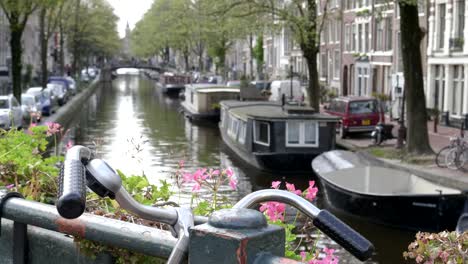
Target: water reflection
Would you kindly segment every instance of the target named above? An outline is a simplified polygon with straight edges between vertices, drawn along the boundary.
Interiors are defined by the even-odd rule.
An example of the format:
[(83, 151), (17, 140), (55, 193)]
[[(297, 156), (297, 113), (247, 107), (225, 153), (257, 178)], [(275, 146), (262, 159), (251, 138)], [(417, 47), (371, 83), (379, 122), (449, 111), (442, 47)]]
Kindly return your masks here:
[[(128, 175), (140, 175), (144, 173), (152, 183), (158, 184), (160, 180), (169, 180), (176, 189), (177, 185), (173, 176), (177, 170), (179, 161), (184, 160), (187, 171), (193, 171), (201, 167), (232, 167), (238, 180), (238, 191), (230, 192), (231, 200), (237, 200), (251, 192), (270, 187), (273, 180), (287, 180), (302, 189), (306, 188), (309, 180), (314, 180), (314, 175), (298, 175), (294, 177), (264, 173), (250, 167), (236, 158), (233, 154), (222, 142), (216, 124), (195, 124), (188, 121), (179, 113), (180, 101), (163, 96), (148, 79), (134, 75), (123, 75), (114, 80), (112, 84), (101, 88), (92, 96), (74, 121), (69, 135), (76, 144), (85, 145), (97, 151), (97, 156), (106, 160), (115, 168), (119, 169)], [(346, 222), (350, 221), (351, 224), (374, 242), (379, 252), (370, 263), (403, 263), (401, 256), (404, 246), (410, 243), (411, 235), (369, 224), (360, 220), (354, 220), (343, 216)], [(177, 203), (187, 203), (191, 194), (191, 186), (185, 186), (181, 196), (173, 197)], [(341, 263), (359, 263), (341, 249)], [(332, 240), (322, 238), (320, 245), (337, 247)], [(316, 203), (321, 207), (327, 207), (320, 196)]]

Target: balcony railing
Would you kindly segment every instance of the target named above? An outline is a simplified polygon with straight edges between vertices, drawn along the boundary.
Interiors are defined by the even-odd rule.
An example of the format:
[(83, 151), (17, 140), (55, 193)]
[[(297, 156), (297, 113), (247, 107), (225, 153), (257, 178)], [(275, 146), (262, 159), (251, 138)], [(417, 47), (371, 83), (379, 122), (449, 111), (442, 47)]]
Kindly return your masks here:
[(449, 42), (449, 46), (450, 50), (462, 50), (463, 48), (464, 42), (464, 38), (462, 37), (458, 37), (454, 38), (450, 38)]

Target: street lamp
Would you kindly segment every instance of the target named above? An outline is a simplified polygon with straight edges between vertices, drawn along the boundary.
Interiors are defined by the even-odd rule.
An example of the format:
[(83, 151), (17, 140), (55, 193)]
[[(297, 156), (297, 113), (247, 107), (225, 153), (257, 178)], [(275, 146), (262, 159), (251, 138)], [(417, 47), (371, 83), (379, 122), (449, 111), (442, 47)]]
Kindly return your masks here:
[(289, 60), (290, 64), (290, 99), (292, 102), (293, 98), (293, 59), (291, 55), (290, 58), (290, 62)]

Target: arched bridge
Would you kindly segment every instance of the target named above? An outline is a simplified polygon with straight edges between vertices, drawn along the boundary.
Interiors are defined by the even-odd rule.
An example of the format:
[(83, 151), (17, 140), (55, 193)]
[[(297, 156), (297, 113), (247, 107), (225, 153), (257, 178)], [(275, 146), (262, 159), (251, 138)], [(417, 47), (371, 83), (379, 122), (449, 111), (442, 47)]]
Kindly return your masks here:
[(136, 63), (138, 62), (133, 63), (129, 62), (130, 63), (117, 63), (111, 64), (110, 70), (113, 71), (115, 71), (122, 68), (129, 68), (146, 69), (155, 71), (159, 72), (163, 72), (164, 71), (163, 67), (156, 65), (152, 65), (145, 63)]

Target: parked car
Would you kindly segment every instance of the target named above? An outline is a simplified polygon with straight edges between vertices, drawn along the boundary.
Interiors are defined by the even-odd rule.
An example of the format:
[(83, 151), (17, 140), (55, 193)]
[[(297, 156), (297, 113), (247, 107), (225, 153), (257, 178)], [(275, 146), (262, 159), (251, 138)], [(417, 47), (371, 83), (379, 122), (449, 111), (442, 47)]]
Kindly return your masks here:
[(0, 96), (0, 129), (10, 129), (14, 127), (21, 128), (23, 123), (22, 122), (23, 113), (22, 112), (21, 106), (13, 95), (8, 95), (4, 96)]
[(72, 92), (72, 95), (76, 95), (78, 93), (77, 86), (75, 81), (72, 77), (68, 76), (64, 78), (69, 82), (69, 87)]
[[(42, 115), (46, 115), (46, 116), (50, 115), (54, 112), (55, 112), (58, 107), (58, 100), (57, 96), (53, 94), (52, 90), (48, 88), (43, 89), (42, 87), (32, 87), (27, 90), (26, 94), (33, 94), (36, 98), (36, 101), (38, 105), (38, 109), (40, 109), (42, 113)], [(38, 96), (39, 99), (37, 99)]]
[(30, 122), (37, 123), (35, 122), (40, 122), (42, 115), (42, 104), (38, 101), (40, 101), (42, 96), (38, 97), (32, 94), (22, 94), (21, 99), (21, 106), (23, 114), (23, 119), (29, 124)]
[(68, 99), (69, 99), (68, 92), (65, 85), (62, 83), (57, 83), (49, 83), (47, 88), (51, 90), (53, 95), (57, 98), (58, 105), (61, 106), (67, 103)]
[(64, 85), (67, 93), (67, 97), (70, 97), (76, 94), (76, 86), (72, 85), (72, 84), (68, 79), (67, 77), (55, 76), (49, 77), (48, 82), (49, 83), (53, 83), (60, 84)]
[(82, 82), (88, 82), (90, 81), (90, 77), (87, 70), (85, 69), (84, 68), (81, 72), (80, 78)]
[(384, 123), (385, 121), (384, 113), (377, 99), (370, 97), (359, 97), (350, 96), (346, 97), (340, 97), (333, 99), (325, 111), (329, 114), (341, 117), (341, 121), (338, 128), (341, 139), (347, 137), (350, 133), (361, 132), (372, 132), (377, 124), (380, 122)]

